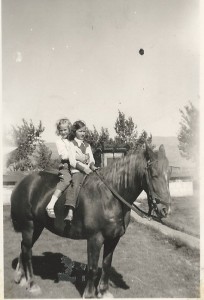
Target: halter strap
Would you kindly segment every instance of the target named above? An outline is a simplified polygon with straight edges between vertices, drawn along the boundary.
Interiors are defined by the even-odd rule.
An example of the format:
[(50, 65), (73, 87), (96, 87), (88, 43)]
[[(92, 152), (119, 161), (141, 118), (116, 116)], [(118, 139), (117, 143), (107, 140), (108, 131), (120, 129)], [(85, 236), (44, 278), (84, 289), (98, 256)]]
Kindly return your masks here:
[[(145, 173), (147, 182), (148, 190), (148, 196), (151, 201), (154, 208), (157, 213), (158, 211), (157, 202), (161, 203), (166, 205), (167, 203), (161, 200), (160, 198), (156, 197), (154, 192), (153, 189), (152, 183), (150, 179), (150, 172), (149, 167), (155, 162), (159, 160), (155, 160), (153, 161), (148, 161)], [(118, 194), (116, 190), (107, 183), (103, 176), (101, 176), (96, 170), (94, 171), (101, 180), (106, 186), (113, 194), (115, 197), (135, 212), (142, 217), (146, 217), (146, 213), (145, 213), (134, 204), (132, 205), (128, 203), (125, 199)]]
[(146, 178), (148, 189), (148, 196), (150, 197), (150, 201), (151, 200), (155, 210), (158, 211), (157, 202), (161, 203), (162, 204), (166, 204), (164, 205), (168, 204), (160, 198), (154, 193), (153, 188), (152, 181), (149, 179), (151, 178), (150, 171), (150, 166), (154, 163), (159, 161), (157, 160), (149, 161), (151, 160), (147, 161), (147, 165), (145, 169), (146, 169)]
[(146, 213), (145, 213), (134, 204), (132, 205), (127, 202), (124, 198), (120, 196), (114, 188), (108, 185), (108, 184), (104, 178), (104, 177), (100, 175), (97, 171), (96, 169), (94, 172), (94, 174), (95, 172), (100, 179), (113, 194), (115, 197), (127, 206), (134, 211), (139, 215), (142, 217), (145, 217), (146, 215)]

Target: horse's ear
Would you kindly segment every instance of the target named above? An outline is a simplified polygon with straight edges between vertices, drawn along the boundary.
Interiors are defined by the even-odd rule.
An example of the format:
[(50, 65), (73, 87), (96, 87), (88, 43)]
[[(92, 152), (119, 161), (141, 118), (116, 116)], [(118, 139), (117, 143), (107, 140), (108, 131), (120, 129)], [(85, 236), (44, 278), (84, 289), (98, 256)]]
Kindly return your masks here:
[(147, 142), (144, 143), (145, 147), (144, 152), (145, 152), (145, 156), (147, 160), (152, 160), (154, 158), (154, 154), (151, 148), (149, 147)]
[(147, 146), (145, 142), (142, 144), (142, 150), (144, 150), (145, 151)]
[(164, 144), (160, 145), (159, 150), (159, 156), (161, 157), (165, 157), (166, 155), (164, 145), (162, 145)]

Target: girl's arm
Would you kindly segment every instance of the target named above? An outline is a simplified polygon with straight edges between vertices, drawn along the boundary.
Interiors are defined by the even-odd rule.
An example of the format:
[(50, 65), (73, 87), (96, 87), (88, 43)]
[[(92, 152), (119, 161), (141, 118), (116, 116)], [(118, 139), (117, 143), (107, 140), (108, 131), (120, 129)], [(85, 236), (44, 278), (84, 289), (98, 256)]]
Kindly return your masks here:
[[(73, 144), (68, 141), (69, 140), (63, 139), (65, 140), (60, 139), (58, 140), (57, 140), (56, 144), (58, 152), (59, 155), (62, 160), (69, 160), (70, 152), (71, 152), (70, 145)], [(76, 153), (76, 159), (82, 162), (85, 162), (87, 158), (85, 157), (87, 156), (82, 153)]]
[(67, 144), (65, 140), (60, 139), (56, 141), (57, 150), (59, 155), (62, 160), (68, 160), (69, 158), (70, 147), (69, 143), (70, 145), (69, 141)]
[[(76, 155), (76, 160), (83, 163), (86, 163), (87, 158), (86, 154), (83, 154), (82, 151), (80, 151), (78, 152), (77, 150)], [(78, 150), (80, 150), (79, 148)]]
[(70, 143), (70, 147), (69, 160), (71, 167), (72, 167), (78, 170), (87, 174), (91, 173), (91, 169), (85, 164), (83, 164), (83, 163), (76, 160), (76, 152), (75, 147), (73, 143)]
[(87, 149), (87, 151), (86, 151), (89, 156), (89, 166), (92, 171), (96, 170), (97, 168), (95, 165), (95, 159), (94, 159), (92, 150), (90, 144)]

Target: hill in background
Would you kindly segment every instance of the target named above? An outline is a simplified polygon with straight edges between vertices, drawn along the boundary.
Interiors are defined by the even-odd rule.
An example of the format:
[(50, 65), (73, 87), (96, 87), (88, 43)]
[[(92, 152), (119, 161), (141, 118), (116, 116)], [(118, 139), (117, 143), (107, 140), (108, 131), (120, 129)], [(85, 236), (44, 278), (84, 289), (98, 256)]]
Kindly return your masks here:
[(156, 145), (156, 149), (157, 148), (162, 144), (164, 145), (166, 152), (166, 156), (168, 157), (170, 165), (177, 167), (188, 168), (193, 168), (193, 166), (194, 166), (192, 162), (182, 157), (178, 148), (178, 141), (177, 137), (159, 137), (155, 136), (157, 137), (153, 137), (153, 144)]

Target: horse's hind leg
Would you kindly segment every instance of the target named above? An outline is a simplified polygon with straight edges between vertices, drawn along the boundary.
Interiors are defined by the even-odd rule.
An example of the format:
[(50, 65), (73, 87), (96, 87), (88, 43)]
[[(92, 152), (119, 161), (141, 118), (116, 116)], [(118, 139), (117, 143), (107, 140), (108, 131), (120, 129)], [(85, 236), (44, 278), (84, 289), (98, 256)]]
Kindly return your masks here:
[(15, 283), (20, 284), (22, 286), (24, 286), (26, 283), (25, 274), (22, 262), (22, 254), (20, 253), (18, 260), (17, 266), (14, 274), (14, 279)]
[(109, 287), (109, 281), (110, 271), (112, 260), (114, 250), (117, 245), (120, 238), (121, 237), (117, 237), (117, 238), (109, 240), (105, 240), (104, 245), (103, 261), (102, 266), (102, 273), (99, 284), (97, 290), (98, 290), (98, 294), (97, 297), (100, 298), (111, 298), (113, 297), (111, 293), (108, 291)]
[(95, 279), (96, 281), (98, 270), (98, 262), (101, 248), (103, 244), (104, 239), (102, 235), (99, 233), (94, 236), (88, 239), (87, 244), (88, 264), (88, 272), (87, 276), (88, 276), (87, 284), (83, 294), (83, 298), (95, 298), (96, 296)]
[(27, 221), (26, 223), (25, 230), (24, 228), (22, 232), (21, 253), (19, 259), (18, 265), (17, 265), (15, 281), (18, 283), (21, 283), (21, 285), (26, 285), (27, 289), (31, 292), (35, 294), (39, 294), (40, 293), (40, 289), (38, 285), (34, 282), (33, 278), (32, 257), (32, 247), (33, 245), (40, 235), (43, 229), (43, 227), (34, 225), (33, 221)]

